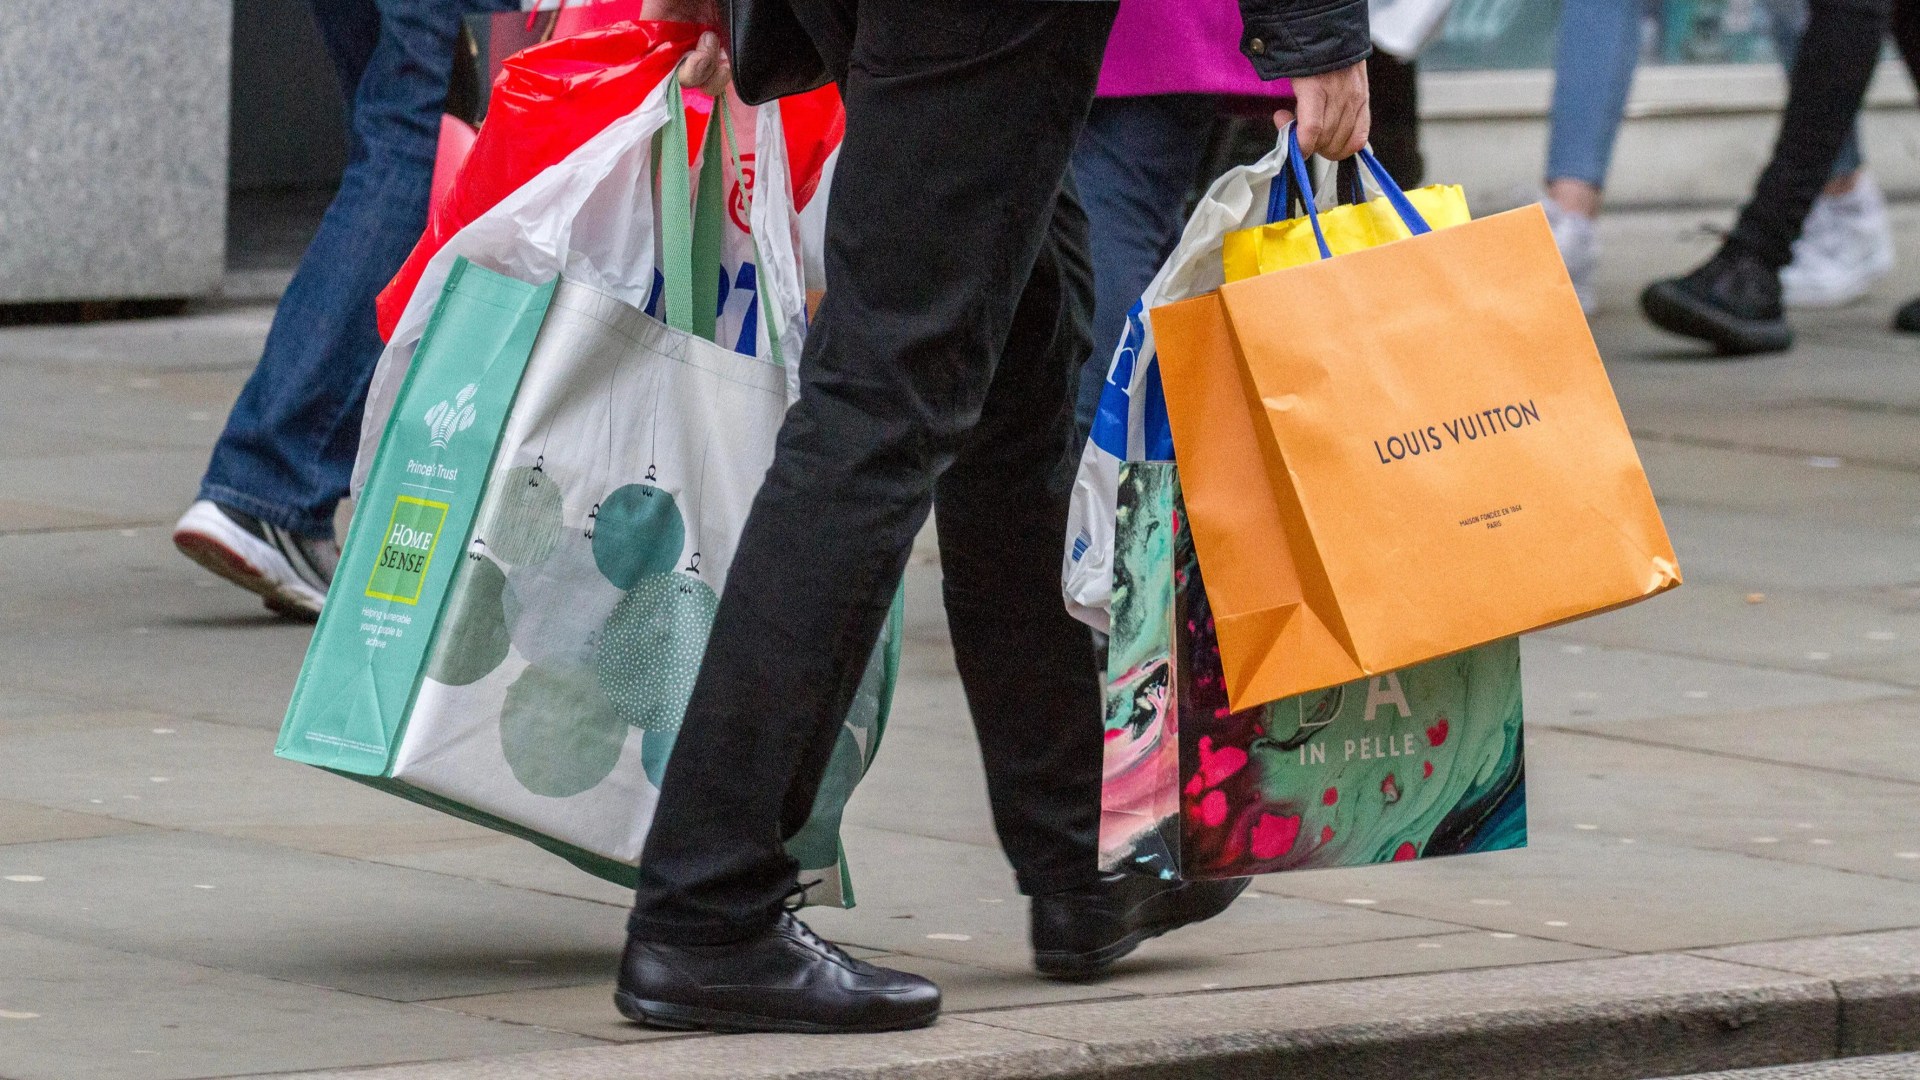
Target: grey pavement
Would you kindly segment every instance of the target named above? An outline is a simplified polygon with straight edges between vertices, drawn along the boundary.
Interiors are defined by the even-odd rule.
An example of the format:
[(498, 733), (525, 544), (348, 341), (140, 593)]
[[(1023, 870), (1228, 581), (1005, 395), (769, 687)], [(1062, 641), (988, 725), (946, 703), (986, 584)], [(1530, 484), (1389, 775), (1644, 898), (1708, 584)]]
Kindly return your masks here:
[[(1788, 355), (1744, 363), (1706, 359), (1636, 320), (1630, 294), (1650, 274), (1681, 271), (1709, 251), (1695, 212), (1610, 218), (1600, 341), (1681, 555), (1687, 586), (1642, 606), (1531, 637), (1525, 644), (1532, 848), (1416, 865), (1270, 876), (1217, 921), (1150, 943), (1099, 984), (1043, 983), (1028, 972), (1023, 905), (992, 839), (980, 769), (939, 612), (937, 552), (922, 549), (911, 568), (907, 671), (884, 752), (850, 808), (847, 838), (862, 905), (811, 916), (821, 931), (945, 986), (949, 1017), (929, 1031), (867, 1039), (676, 1036), (627, 1025), (609, 1004), (625, 896), (534, 848), (270, 755), (308, 634), (176, 556), (166, 539), (264, 337), (271, 307), (235, 300), (162, 321), (0, 329), (0, 1079), (149, 1080), (377, 1069), (388, 1080), (566, 1076), (925, 1076), (1656, 1077), (1920, 1049), (1920, 343), (1882, 332), (1893, 305), (1920, 286), (1910, 268), (1862, 307), (1801, 319), (1802, 345)], [(1736, 1075), (1753, 1080), (1920, 1075), (1911, 1055), (1819, 1069)], [(1920, 208), (1898, 209), (1908, 259), (1920, 259)]]

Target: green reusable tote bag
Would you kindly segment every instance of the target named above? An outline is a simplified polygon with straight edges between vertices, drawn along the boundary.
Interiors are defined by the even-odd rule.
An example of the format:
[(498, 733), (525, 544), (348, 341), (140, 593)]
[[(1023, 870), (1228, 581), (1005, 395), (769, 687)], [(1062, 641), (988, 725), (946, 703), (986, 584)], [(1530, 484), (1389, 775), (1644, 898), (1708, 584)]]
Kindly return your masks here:
[[(353, 629), (371, 621), (342, 569), (281, 740), (281, 754), (352, 774), (406, 797), (531, 840), (610, 880), (630, 885), (741, 527), (768, 465), (787, 403), (787, 377), (772, 333), (758, 357), (713, 344), (715, 289), (695, 286), (718, 281), (719, 232), (710, 216), (726, 207), (717, 169), (701, 169), (701, 214), (691, 216), (684, 113), (672, 108), (658, 138), (665, 323), (602, 291), (565, 278), (543, 290), (543, 308), (530, 314), (517, 374), (506, 413), (481, 411), (448, 442), (485, 442), (474, 499), (434, 495), (451, 506), (423, 586), (414, 602), (386, 600), (431, 643), (402, 655)], [(419, 542), (419, 525), (390, 528), (380, 499), (399, 498), (424, 462), (437, 486), (465, 488), (412, 450), (450, 415), (437, 411), (441, 394), (480, 353), (451, 337), (452, 310), (435, 315), (390, 418), (347, 549), (350, 558), (392, 540)], [(852, 902), (838, 830), (843, 806), (877, 750), (898, 669), (900, 615), (897, 606), (859, 688), (807, 826), (788, 843), (814, 903)], [(365, 669), (393, 670), (392, 681), (367, 697), (376, 716), (352, 720), (332, 704)], [(763, 292), (764, 326), (779, 326), (777, 299)], [(637, 218), (652, 219), (650, 185), (639, 185)], [(718, 123), (706, 152), (718, 149)]]
[(492, 272), (461, 259), (449, 275), (414, 360), (358, 506), (275, 752), (280, 756), (354, 775), (385, 775), (469, 528), (487, 482), (489, 465), (554, 290), (554, 282), (536, 286)]

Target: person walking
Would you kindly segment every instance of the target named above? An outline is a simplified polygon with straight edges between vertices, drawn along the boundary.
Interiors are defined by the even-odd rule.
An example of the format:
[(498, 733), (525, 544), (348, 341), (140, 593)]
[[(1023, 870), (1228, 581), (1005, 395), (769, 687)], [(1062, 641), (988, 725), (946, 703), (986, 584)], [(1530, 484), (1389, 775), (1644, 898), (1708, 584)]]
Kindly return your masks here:
[(337, 193), (279, 304), (260, 360), (228, 417), (194, 501), (175, 526), (173, 542), (188, 559), (262, 597), (269, 610), (307, 620), (318, 616), (339, 557), (332, 518), (348, 491), (368, 383), (383, 346), (375, 325), (374, 299), (402, 264), (425, 227), (438, 131), (462, 16), (470, 11), (515, 9), (517, 0), (309, 0), (347, 103), (348, 162)]
[[(1121, 0), (1089, 116), (1073, 152), (1071, 170), (1089, 220), (1089, 247), (1094, 273), (1093, 349), (1079, 377), (1074, 416), (1082, 441), (1091, 430), (1111, 362), (1132, 307), (1176, 245), (1192, 203), (1226, 162), (1237, 165), (1240, 139), (1222, 140), (1244, 117), (1254, 160), (1274, 146), (1269, 116), (1292, 98), (1288, 80), (1264, 80), (1237, 52), (1243, 22), (1236, 0)], [(1415, 63), (1377, 49), (1366, 59), (1373, 151), (1402, 186), (1418, 186), (1421, 169)]]
[[(1550, 112), (1544, 207), (1583, 307), (1592, 315), (1598, 304), (1595, 283), (1601, 252), (1597, 221), (1615, 144), (1640, 56), (1644, 6), (1640, 0), (1566, 0), (1557, 34), (1554, 85)], [(1824, 165), (1831, 170), (1806, 236), (1797, 244), (1785, 274), (1787, 304), (1798, 307), (1834, 307), (1859, 299), (1894, 266), (1891, 230), (1884, 197), (1863, 164), (1858, 135), (1848, 123), (1844, 147)], [(1767, 0), (1768, 23), (1780, 61), (1791, 73), (1808, 14), (1804, 0)]]
[(1074, 417), (1082, 436), (1091, 429), (1110, 361), (1124, 329), (1127, 314), (1179, 238), (1194, 188), (1203, 182), (1210, 140), (1223, 113), (1244, 103), (1264, 105), (1260, 120), (1292, 92), (1287, 80), (1264, 81), (1237, 52), (1243, 21), (1235, 0), (1120, 0), (1090, 113), (1071, 157), (1071, 172), (1088, 216), (1089, 249), (1094, 275), (1091, 354), (1079, 378)]
[[(1920, 0), (1812, 0), (1809, 21), (1794, 69), (1780, 131), (1772, 156), (1730, 234), (1711, 258), (1684, 277), (1654, 282), (1643, 291), (1640, 304), (1649, 320), (1666, 331), (1712, 343), (1721, 354), (1741, 356), (1786, 350), (1794, 338), (1783, 312), (1782, 270), (1793, 258), (1794, 246), (1827, 178), (1833, 160), (1857, 117), (1889, 27), (1910, 73), (1920, 83)], [(1901, 308), (1895, 328), (1920, 333), (1920, 299)]]
[[(1100, 696), (1089, 633), (1062, 608), (1057, 565), (1071, 477), (1071, 384), (1089, 350), (1087, 228), (1067, 167), (1092, 97), (1116, 4), (1100, 0), (750, 0), (761, 16), (772, 3), (796, 28), (791, 55), (740, 54), (741, 72), (817, 57), (842, 87), (847, 127), (827, 213), (825, 295), (800, 360), (801, 387), (742, 535), (649, 831), (615, 999), (624, 1016), (656, 1026), (729, 1030), (880, 1031), (928, 1025), (939, 1015), (939, 990), (926, 979), (860, 962), (815, 935), (786, 906), (806, 890), (782, 844), (802, 825), (921, 523), (934, 514), (956, 660), (985, 758), (995, 828), (1031, 906), (1036, 964), (1046, 973), (1090, 977), (1145, 939), (1223, 911), (1245, 882), (1185, 883), (1099, 873), (1095, 857), (1101, 769)], [(1357, 152), (1367, 133), (1366, 0), (1243, 0), (1242, 50), (1264, 78), (1293, 77), (1304, 147), (1337, 158)], [(712, 86), (725, 75), (717, 37), (708, 36), (686, 65), (684, 79)], [(650, 15), (712, 20), (719, 12), (690, 0), (652, 0)]]

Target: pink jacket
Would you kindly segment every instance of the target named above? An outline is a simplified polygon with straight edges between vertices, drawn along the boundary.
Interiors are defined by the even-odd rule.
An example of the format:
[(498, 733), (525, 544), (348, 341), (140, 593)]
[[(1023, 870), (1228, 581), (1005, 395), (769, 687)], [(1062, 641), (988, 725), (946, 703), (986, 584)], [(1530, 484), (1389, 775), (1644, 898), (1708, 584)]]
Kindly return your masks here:
[(1118, 17), (1109, 41), (1098, 86), (1099, 97), (1117, 97), (1198, 93), (1280, 98), (1291, 94), (1289, 80), (1262, 81), (1240, 49), (1242, 22), (1237, 0), (1121, 0)]

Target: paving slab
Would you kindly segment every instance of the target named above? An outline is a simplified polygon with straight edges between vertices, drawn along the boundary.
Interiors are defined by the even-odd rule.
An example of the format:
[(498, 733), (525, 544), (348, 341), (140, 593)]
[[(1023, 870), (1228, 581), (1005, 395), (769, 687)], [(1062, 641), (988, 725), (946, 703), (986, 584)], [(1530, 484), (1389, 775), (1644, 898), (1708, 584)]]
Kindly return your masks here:
[(1584, 644), (1556, 631), (1525, 636), (1522, 641), (1524, 709), (1529, 728), (1551, 725), (1610, 730), (1618, 722), (1792, 707), (1822, 706), (1837, 702), (1874, 701), (1909, 692), (1906, 687), (1754, 665), (1707, 660), (1646, 650)]
[(1019, 971), (982, 967), (927, 957), (895, 953), (871, 960), (875, 963), (925, 976), (941, 987), (943, 1014), (954, 1015), (1054, 1003), (1134, 997), (1137, 992), (1116, 979), (1094, 982), (1039, 979), (1031, 970)]
[(1879, 1054), (1920, 1049), (1920, 929), (1750, 944), (1701, 953), (1720, 959), (1831, 979), (1842, 1003), (1841, 1053), (1846, 1054)]
[(0, 800), (0, 845), (96, 837), (136, 831), (142, 827), (135, 824), (99, 815), (62, 811), (9, 800)]
[[(626, 911), (634, 902), (633, 891), (584, 872), (559, 857), (527, 841), (487, 831), (484, 837), (459, 839), (403, 851), (342, 852), (373, 861), (537, 892), (586, 900)], [(421, 832), (417, 827), (393, 827), (394, 833)]]
[(252, 842), (187, 833), (154, 831), (135, 835), (0, 847), (0, 925), (43, 936), (398, 1001), (420, 1000), (600, 981), (614, 970), (623, 940), (623, 918), (603, 905), (367, 862), (303, 853)]
[[(1026, 903), (1015, 891), (1004, 859), (997, 850), (852, 825), (844, 833), (859, 903), (853, 910), (811, 909), (807, 921), (826, 936), (896, 954), (909, 954), (1005, 971), (1028, 972), (1031, 966)], [(1217, 919), (1146, 944), (1129, 964), (1156, 957), (1215, 958), (1231, 953), (1445, 933), (1459, 927), (1431, 920), (1262, 894), (1248, 894)]]
[[(1662, 512), (1688, 580), (1736, 583), (1759, 593), (1778, 588), (1858, 588), (1920, 582), (1920, 525), (1910, 521), (1887, 527), (1782, 516), (1776, 512), (1669, 504)], [(1908, 431), (1920, 428), (1919, 416), (1897, 420)], [(1920, 440), (1908, 436), (1900, 441), (1912, 443), (1915, 456), (1920, 458)]]
[(1920, 606), (1908, 585), (1872, 589), (1822, 589), (1776, 588), (1767, 592), (1765, 603), (1751, 604), (1752, 584), (1697, 581), (1643, 603), (1559, 628), (1555, 635), (1585, 643), (1645, 649), (1669, 654), (1920, 687)]
[(356, 856), (412, 853), (449, 844), (499, 840), (500, 834), (322, 771), (273, 757), (273, 732), (136, 712), (95, 714), (81, 722), (57, 718), (26, 731), (0, 729), (0, 747), (19, 770), (7, 785), (14, 799), (59, 809), (108, 815), (125, 821), (255, 839), (302, 850)]
[(1920, 694), (1861, 701), (1828, 703), (1814, 707), (1775, 708), (1710, 716), (1672, 717), (1607, 725), (1604, 733), (1652, 743), (1702, 750), (1729, 757), (1775, 762), (1867, 777), (1920, 784)]
[(587, 1044), (587, 1040), (527, 1026), (493, 1022), (421, 1006), (394, 1004), (352, 994), (0, 929), (0, 1075), (15, 1080), (157, 1080), (409, 1061), (423, 1058), (563, 1049)]
[(613, 1004), (615, 982), (611, 979), (577, 985), (438, 999), (418, 1004), (463, 1014), (580, 1035), (605, 1042), (638, 1042), (686, 1036), (682, 1033), (643, 1026), (623, 1019)]
[(1474, 930), (1313, 946), (1302, 946), (1206, 956), (1160, 948), (1122, 963), (1102, 985), (1118, 990), (1152, 995), (1355, 980), (1389, 976), (1601, 958), (1612, 954), (1572, 943), (1531, 936)]
[[(1660, 842), (1727, 851), (1756, 858), (1820, 866), (1920, 883), (1920, 833), (1914, 812), (1920, 804), (1920, 786), (1835, 773), (1805, 764), (1776, 764), (1604, 737), (1553, 731), (1537, 731), (1530, 734), (1530, 801), (1535, 827), (1588, 832), (1602, 842)], [(1765, 742), (1765, 728), (1754, 731), (1754, 741)], [(1919, 747), (1920, 729), (1908, 738)]]
[(1262, 881), (1261, 888), (1334, 903), (1547, 938), (1626, 953), (1689, 949), (1759, 940), (1920, 926), (1920, 884), (1633, 837), (1638, 842), (1624, 845), (1618, 836), (1547, 829), (1532, 832), (1532, 846), (1524, 850), (1354, 869), (1275, 875)]
[(0, 435), (0, 457), (18, 466), (53, 456), (159, 448), (198, 452), (204, 459), (224, 423), (226, 412), (249, 372), (247, 367), (226, 366), (212, 369), (170, 370), (130, 366), (115, 369), (0, 361), (0, 392), (34, 403), (36, 408), (12, 421)]
[(191, 502), (208, 461), (205, 448), (153, 448), (102, 449), (79, 453), (49, 454), (19, 464), (0, 475), (0, 498), (34, 501), (49, 489), (60, 492), (60, 502), (84, 513), (143, 521), (172, 521)]
[[(79, 698), (94, 703), (250, 724), (265, 729), (278, 729), (311, 634), (311, 627), (271, 615), (253, 595), (227, 585), (179, 556), (171, 546), (169, 527), (0, 535), (0, 680), (32, 691)], [(164, 519), (169, 525), (194, 492), (191, 483), (165, 501)]]
[(1863, 466), (1827, 455), (1770, 454), (1726, 446), (1705, 446), (1669, 438), (1644, 438), (1637, 441), (1641, 459), (1662, 506), (1702, 507), (1761, 513), (1786, 519), (1858, 524), (1881, 530), (1897, 530), (1912, 526), (1917, 512), (1913, 476), (1904, 471)]
[[(1805, 387), (1814, 392), (1765, 402), (1750, 410), (1733, 411), (1710, 401), (1681, 398), (1658, 402), (1638, 401), (1629, 406), (1633, 429), (1650, 435), (1678, 437), (1710, 444), (1736, 445), (1784, 455), (1835, 457), (1863, 465), (1920, 472), (1920, 447), (1911, 439), (1916, 407), (1899, 386), (1885, 385), (1871, 396), (1849, 397), (1835, 388)], [(1886, 358), (1876, 355), (1869, 361), (1878, 375)]]
[(0, 357), (10, 364), (26, 363), (69, 370), (93, 370), (108, 373), (121, 370), (201, 370), (226, 367), (245, 374), (257, 360), (273, 315), (273, 305), (255, 304), (208, 310), (172, 318), (121, 320), (73, 325), (20, 326), (0, 328)]

